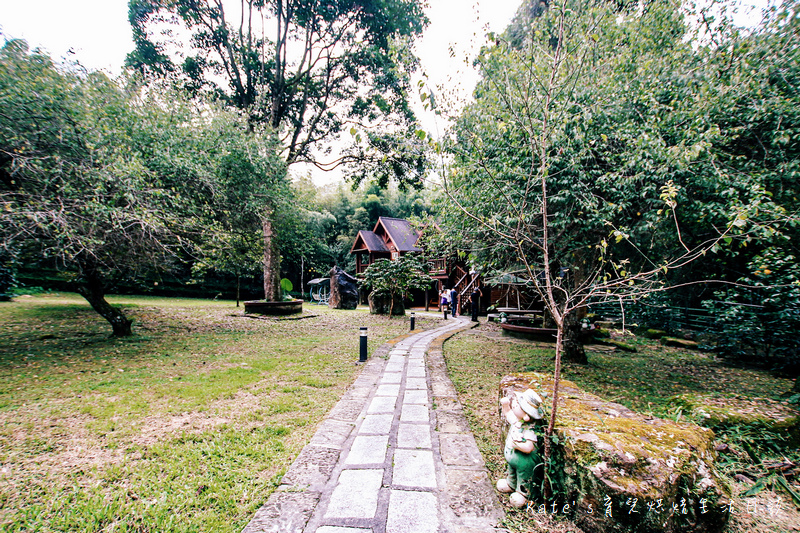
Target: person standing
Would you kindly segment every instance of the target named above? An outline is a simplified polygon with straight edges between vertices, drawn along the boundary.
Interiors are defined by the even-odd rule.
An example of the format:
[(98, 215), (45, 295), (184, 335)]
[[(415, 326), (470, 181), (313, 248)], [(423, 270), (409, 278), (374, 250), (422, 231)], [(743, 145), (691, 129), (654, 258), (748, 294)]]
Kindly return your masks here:
[(470, 296), (471, 312), (472, 317), (472, 321), (478, 322), (478, 314), (480, 306), (480, 300), (482, 296), (482, 292), (479, 286), (476, 286)]
[(455, 287), (450, 291), (450, 303), (451, 313), (454, 319), (458, 316), (458, 303), (459, 297), (458, 292)]
[(450, 294), (449, 290), (444, 287), (440, 293), (440, 303), (441, 309), (444, 314), (444, 319), (448, 319), (447, 318), (448, 307)]

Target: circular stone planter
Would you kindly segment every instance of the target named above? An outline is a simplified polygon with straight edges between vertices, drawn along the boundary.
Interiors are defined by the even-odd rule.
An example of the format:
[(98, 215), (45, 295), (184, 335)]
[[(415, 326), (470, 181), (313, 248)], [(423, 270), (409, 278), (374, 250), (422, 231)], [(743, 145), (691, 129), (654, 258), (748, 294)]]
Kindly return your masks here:
[(275, 315), (288, 315), (302, 312), (302, 306), (303, 300), (299, 299), (285, 301), (266, 301), (262, 300), (248, 301), (244, 302), (245, 313), (250, 314)]

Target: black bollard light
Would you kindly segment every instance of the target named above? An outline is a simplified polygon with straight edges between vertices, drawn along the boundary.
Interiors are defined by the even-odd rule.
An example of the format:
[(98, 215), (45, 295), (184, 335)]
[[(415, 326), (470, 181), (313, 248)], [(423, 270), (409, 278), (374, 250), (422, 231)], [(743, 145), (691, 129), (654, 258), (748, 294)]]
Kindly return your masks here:
[(445, 308), (444, 306), (443, 311), (444, 320), (447, 320), (448, 312), (448, 310), (446, 306)]
[(412, 311), (410, 314), (410, 329), (412, 332), (415, 328), (415, 312)]
[(359, 362), (367, 362), (367, 346), (368, 342), (367, 331), (367, 327), (360, 327), (360, 355)]

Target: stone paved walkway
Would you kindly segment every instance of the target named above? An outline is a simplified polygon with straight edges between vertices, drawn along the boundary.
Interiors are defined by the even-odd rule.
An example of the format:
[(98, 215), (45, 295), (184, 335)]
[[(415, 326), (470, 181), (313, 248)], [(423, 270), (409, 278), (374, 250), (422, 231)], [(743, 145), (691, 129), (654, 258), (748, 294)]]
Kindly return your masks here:
[(503, 514), (474, 439), (468, 428), (454, 388), (447, 375), (441, 348), (444, 339), (473, 324), (459, 317), (433, 330), (413, 334), (394, 345), (385, 345), (372, 354), (354, 383), (325, 419), (312, 439), (288, 470), (280, 485), (243, 531), (243, 533), (485, 533), (494, 531)]

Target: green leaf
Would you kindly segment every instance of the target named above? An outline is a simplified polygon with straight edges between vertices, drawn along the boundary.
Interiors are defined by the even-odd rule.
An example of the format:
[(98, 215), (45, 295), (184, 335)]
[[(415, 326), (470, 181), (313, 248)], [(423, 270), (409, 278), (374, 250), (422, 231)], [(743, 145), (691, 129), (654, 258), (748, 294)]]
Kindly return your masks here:
[(775, 479), (780, 486), (791, 496), (796, 506), (800, 509), (800, 496), (789, 484), (783, 476), (776, 476)]
[(281, 290), (288, 293), (292, 291), (293, 290), (293, 286), (292, 282), (288, 279), (283, 277), (280, 281)]
[(760, 493), (768, 484), (772, 480), (773, 476), (768, 476), (760, 479), (749, 489), (744, 493), (744, 497), (749, 497), (754, 496)]

